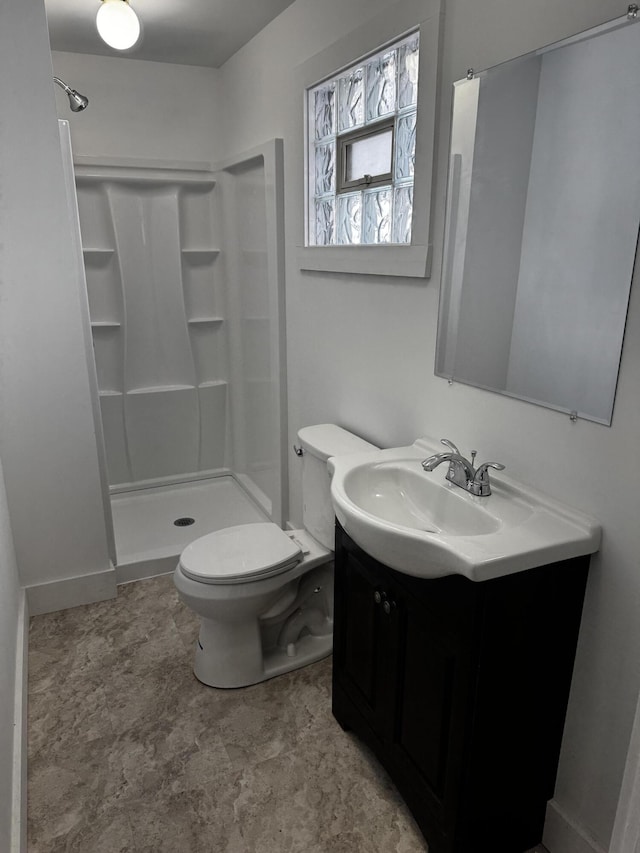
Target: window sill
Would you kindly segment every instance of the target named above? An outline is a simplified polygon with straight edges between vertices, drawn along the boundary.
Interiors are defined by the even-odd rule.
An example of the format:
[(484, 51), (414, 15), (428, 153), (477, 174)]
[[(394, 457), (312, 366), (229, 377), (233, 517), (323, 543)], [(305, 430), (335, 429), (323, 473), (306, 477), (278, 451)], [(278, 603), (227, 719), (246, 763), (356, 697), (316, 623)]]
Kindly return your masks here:
[(431, 245), (399, 245), (335, 246), (309, 247), (297, 246), (298, 265), (301, 270), (314, 271), (339, 272), (353, 274), (426, 278), (430, 275), (431, 257)]

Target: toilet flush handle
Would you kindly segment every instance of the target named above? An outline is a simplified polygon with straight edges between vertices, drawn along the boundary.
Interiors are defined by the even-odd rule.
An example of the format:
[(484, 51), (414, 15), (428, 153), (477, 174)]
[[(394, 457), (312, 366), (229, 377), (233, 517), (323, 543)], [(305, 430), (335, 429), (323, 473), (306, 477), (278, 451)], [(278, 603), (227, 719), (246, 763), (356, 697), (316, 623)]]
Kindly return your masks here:
[(294, 444), (293, 449), (295, 453), (299, 458), (303, 455), (304, 451), (302, 447), (298, 447), (298, 446)]

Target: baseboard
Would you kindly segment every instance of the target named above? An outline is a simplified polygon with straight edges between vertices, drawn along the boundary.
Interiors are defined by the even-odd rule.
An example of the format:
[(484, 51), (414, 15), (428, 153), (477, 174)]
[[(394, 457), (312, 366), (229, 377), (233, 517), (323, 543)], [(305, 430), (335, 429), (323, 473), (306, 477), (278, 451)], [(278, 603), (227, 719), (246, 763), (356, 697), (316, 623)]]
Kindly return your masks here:
[(27, 847), (27, 698), (29, 612), (26, 591), (21, 588), (20, 593), (16, 641), (16, 657), (14, 707), (14, 726), (12, 788), (11, 853), (26, 853)]
[(52, 582), (34, 585), (27, 588), (27, 597), (30, 615), (33, 616), (106, 600), (116, 597), (116, 572), (112, 565), (109, 570), (86, 575), (58, 580)]
[(116, 582), (118, 585), (171, 573), (174, 571), (178, 563), (179, 555), (168, 556), (146, 559), (120, 564), (116, 567)]
[(551, 800), (547, 805), (546, 816), (543, 837), (543, 845), (552, 853), (606, 853), (605, 849), (598, 844), (588, 833), (565, 814), (555, 800)]

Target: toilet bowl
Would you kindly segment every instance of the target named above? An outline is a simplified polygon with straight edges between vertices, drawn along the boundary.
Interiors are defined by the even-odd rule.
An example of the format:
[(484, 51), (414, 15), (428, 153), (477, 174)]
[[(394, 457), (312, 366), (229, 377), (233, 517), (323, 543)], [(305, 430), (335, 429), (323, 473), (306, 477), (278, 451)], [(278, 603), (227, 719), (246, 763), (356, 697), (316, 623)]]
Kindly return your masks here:
[(213, 532), (193, 541), (184, 550), (174, 573), (174, 582), (181, 600), (200, 616), (200, 629), (195, 651), (194, 673), (198, 679), (209, 686), (231, 688), (254, 684), (322, 659), (331, 653), (333, 641), (333, 516), (326, 463), (328, 457), (376, 449), (372, 445), (333, 424), (303, 428), (297, 435), (302, 447), (303, 469), (302, 481), (304, 529), (285, 532), (271, 522), (240, 525)]

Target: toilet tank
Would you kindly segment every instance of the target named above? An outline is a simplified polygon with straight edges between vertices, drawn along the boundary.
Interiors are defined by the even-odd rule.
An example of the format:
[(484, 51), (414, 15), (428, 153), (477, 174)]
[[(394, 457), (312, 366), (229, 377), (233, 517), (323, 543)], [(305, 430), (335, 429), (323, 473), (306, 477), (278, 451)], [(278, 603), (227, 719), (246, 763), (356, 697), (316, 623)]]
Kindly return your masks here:
[(303, 519), (304, 527), (319, 543), (330, 550), (334, 550), (334, 513), (330, 495), (330, 478), (327, 467), (327, 461), (330, 457), (377, 450), (376, 446), (333, 424), (321, 424), (302, 428), (298, 433), (298, 439), (303, 450), (302, 461), (302, 477)]

